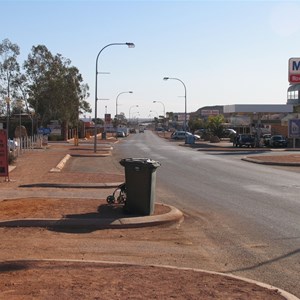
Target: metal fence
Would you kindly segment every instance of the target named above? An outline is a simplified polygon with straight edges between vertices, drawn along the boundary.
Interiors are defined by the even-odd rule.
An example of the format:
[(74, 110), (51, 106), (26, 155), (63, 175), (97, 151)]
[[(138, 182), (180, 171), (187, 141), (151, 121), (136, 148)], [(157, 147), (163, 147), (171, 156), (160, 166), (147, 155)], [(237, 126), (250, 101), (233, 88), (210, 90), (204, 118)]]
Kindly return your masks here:
[(42, 148), (44, 143), (43, 140), (43, 135), (33, 135), (35, 136), (30, 136), (18, 138), (14, 138), (13, 140), (10, 140), (9, 144), (10, 152), (16, 157), (17, 157), (28, 151), (31, 151), (35, 149), (40, 149)]

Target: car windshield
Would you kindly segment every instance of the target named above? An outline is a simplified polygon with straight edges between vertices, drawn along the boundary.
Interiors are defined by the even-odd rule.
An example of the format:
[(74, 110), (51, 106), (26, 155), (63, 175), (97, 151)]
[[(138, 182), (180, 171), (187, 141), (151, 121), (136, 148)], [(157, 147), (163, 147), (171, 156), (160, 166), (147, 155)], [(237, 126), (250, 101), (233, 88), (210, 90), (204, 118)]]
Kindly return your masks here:
[(250, 139), (253, 137), (250, 135), (241, 135), (241, 139)]
[(273, 140), (282, 140), (284, 138), (281, 136), (275, 136), (274, 135)]

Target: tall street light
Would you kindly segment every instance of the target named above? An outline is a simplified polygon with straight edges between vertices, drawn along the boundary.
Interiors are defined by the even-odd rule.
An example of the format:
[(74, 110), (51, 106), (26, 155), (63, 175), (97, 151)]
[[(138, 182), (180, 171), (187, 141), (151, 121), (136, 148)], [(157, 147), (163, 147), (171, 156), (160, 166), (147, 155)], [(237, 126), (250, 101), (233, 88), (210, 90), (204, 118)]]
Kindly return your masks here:
[(163, 102), (159, 101), (153, 101), (153, 103), (159, 103), (163, 105), (163, 116), (165, 119), (165, 106)]
[(139, 105), (134, 105), (130, 107), (129, 110), (129, 120), (130, 122), (131, 110), (131, 109), (135, 107), (139, 107)]
[(138, 112), (134, 112), (132, 120), (133, 119), (138, 119), (138, 116), (140, 116), (140, 113)]
[(164, 133), (164, 137), (165, 135), (165, 128), (166, 130), (165, 121), (165, 106), (163, 102), (159, 101), (153, 101), (153, 103), (159, 103), (163, 105), (163, 123), (164, 131), (163, 129)]
[(186, 87), (183, 81), (177, 78), (165, 77), (164, 76), (163, 80), (170, 80), (168, 79), (180, 81), (183, 85), (184, 86), (185, 96), (184, 95), (185, 99), (185, 111), (184, 126), (184, 131), (186, 132), (187, 115), (187, 96)]
[(96, 124), (97, 120), (97, 99), (98, 101), (97, 94), (97, 88), (98, 82), (97, 78), (99, 73), (98, 70), (98, 59), (103, 50), (110, 46), (114, 46), (125, 45), (129, 47), (129, 48), (133, 48), (135, 47), (134, 43), (112, 43), (105, 46), (101, 49), (97, 55), (96, 60), (96, 65), (95, 84), (95, 121), (94, 140), (94, 151), (96, 154), (97, 150), (97, 128)]
[(133, 93), (133, 91), (124, 91), (126, 92), (122, 92), (117, 95), (116, 100), (116, 119), (118, 115), (118, 99), (121, 94), (129, 93)]

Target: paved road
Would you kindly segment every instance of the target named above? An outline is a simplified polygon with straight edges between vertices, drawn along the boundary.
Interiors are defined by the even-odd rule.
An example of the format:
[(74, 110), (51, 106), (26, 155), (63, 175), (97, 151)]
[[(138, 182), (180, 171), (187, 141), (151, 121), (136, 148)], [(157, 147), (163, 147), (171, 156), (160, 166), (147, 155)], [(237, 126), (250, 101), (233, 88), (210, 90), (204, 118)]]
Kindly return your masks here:
[(219, 153), (209, 154), (185, 147), (179, 146), (177, 142), (165, 141), (149, 131), (143, 133), (133, 135), (123, 140), (116, 146), (115, 153), (119, 158), (130, 157), (148, 157), (160, 161), (162, 165), (157, 171), (157, 200), (175, 206), (184, 211), (186, 218), (184, 229), (187, 239), (194, 245), (199, 246), (199, 259), (203, 259), (203, 254), (213, 257), (215, 270), (234, 274), (259, 280), (282, 288), (300, 297), (299, 275), (300, 271), (300, 204), (299, 193), (300, 189), (299, 174), (273, 167), (253, 164), (239, 160), (239, 154), (232, 155)]

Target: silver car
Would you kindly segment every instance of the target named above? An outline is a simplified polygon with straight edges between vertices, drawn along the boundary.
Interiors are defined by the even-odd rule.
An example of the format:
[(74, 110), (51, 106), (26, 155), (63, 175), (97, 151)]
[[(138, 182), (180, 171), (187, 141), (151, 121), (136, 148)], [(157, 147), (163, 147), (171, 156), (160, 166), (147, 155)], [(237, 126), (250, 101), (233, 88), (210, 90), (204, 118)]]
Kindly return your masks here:
[(183, 131), (176, 131), (172, 133), (171, 138), (177, 140), (184, 139), (189, 136), (194, 136), (195, 140), (200, 139), (200, 136), (198, 135), (193, 135), (192, 133)]

